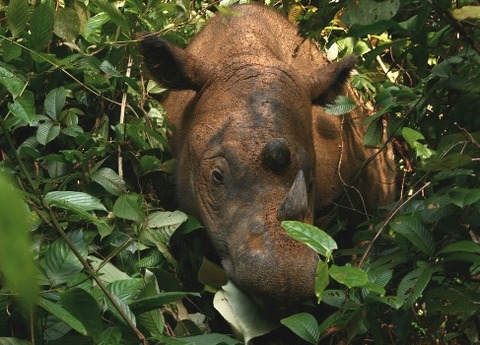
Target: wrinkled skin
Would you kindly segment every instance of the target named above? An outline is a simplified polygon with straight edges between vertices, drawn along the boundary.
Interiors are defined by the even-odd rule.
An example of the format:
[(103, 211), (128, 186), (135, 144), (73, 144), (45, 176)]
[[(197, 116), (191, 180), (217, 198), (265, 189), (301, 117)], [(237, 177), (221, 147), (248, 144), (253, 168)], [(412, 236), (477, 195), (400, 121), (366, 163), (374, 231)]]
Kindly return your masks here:
[(280, 225), (281, 220), (322, 221), (326, 213), (339, 202), (349, 209), (357, 209), (349, 214), (352, 220), (360, 221), (378, 206), (391, 200), (394, 180), (388, 153), (382, 152), (363, 169), (364, 162), (377, 151), (362, 146), (364, 109), (360, 104), (350, 115), (342, 117), (325, 115), (320, 105), (342, 91), (357, 100), (351, 88), (343, 86), (356, 59), (349, 58), (337, 63), (328, 64), (315, 45), (298, 37), (296, 28), (274, 11), (258, 5), (242, 5), (231, 8), (232, 15), (218, 15), (210, 21), (184, 51), (157, 37), (147, 35), (142, 42), (142, 51), (147, 66), (154, 78), (173, 90), (164, 102), (170, 122), (177, 128), (171, 142), (178, 161), (176, 180), (177, 196), (181, 208), (201, 219), (229, 277), (263, 307), (281, 313), (313, 295), (317, 255), (312, 249), (290, 238)]

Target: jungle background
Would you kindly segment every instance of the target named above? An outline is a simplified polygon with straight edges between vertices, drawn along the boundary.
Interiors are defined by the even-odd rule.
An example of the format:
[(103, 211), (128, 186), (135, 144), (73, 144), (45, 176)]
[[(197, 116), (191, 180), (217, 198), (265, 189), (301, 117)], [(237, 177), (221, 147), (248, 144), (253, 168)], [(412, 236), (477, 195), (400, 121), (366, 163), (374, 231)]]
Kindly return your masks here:
[[(166, 89), (150, 80), (142, 65), (137, 43), (140, 32), (154, 32), (183, 47), (209, 18), (237, 1), (73, 0), (0, 0), (0, 345), (53, 344), (239, 344), (279, 326), (263, 316), (227, 283), (198, 220), (176, 210), (172, 187), (173, 161), (166, 136), (171, 129), (159, 102)], [(317, 41), (331, 61), (353, 53), (361, 60), (350, 80), (372, 110), (366, 122), (365, 145), (382, 148), (386, 140), (395, 150), (399, 197), (351, 234), (353, 248), (335, 242), (325, 233), (341, 232), (346, 224), (341, 219), (321, 231), (303, 224), (284, 224), (291, 235), (317, 249), (323, 260), (316, 279), (317, 305), (312, 302), (310, 308), (321, 312), (300, 312), (280, 320), (281, 325), (307, 343), (364, 344), (480, 344), (480, 272), (480, 2), (475, 0), (286, 0), (265, 2), (299, 25), (301, 36)], [(333, 116), (342, 116), (354, 106), (349, 98), (339, 98), (326, 109)]]

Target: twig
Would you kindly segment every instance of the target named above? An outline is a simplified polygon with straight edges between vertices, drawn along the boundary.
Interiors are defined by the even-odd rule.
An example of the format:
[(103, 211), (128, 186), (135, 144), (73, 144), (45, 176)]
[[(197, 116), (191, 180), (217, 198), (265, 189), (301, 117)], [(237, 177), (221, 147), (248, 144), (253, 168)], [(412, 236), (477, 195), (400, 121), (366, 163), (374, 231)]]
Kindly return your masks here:
[(431, 183), (432, 182), (427, 182), (407, 199), (401, 204), (393, 210), (392, 210), (382, 226), (378, 231), (375, 236), (370, 242), (361, 259), (360, 259), (358, 267), (361, 267), (369, 254), (374, 244), (383, 232), (392, 219), (393, 219), (401, 208), (402, 208), (415, 197), (421, 192), (428, 187)]
[[(125, 113), (127, 102), (128, 84), (126, 84), (126, 87), (124, 92), (123, 92), (121, 105), (120, 107), (120, 111), (119, 124), (123, 124), (125, 120)], [(123, 157), (121, 148), (121, 144), (119, 144), (118, 147), (118, 174), (122, 179), (123, 177)], [(132, 60), (131, 56), (129, 56), (128, 59), (126, 74), (126, 77), (129, 78), (131, 74)]]

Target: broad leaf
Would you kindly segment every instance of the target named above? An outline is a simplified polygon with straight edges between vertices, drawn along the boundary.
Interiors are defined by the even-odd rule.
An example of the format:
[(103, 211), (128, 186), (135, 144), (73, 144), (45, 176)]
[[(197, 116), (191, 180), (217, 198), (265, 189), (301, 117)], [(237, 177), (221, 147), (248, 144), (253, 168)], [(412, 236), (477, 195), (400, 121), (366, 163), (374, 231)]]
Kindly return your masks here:
[(365, 133), (364, 136), (363, 140), (363, 144), (368, 147), (377, 147), (381, 144), (383, 135), (383, 123), (381, 119), (377, 119), (377, 120), (372, 121)]
[(51, 39), (53, 31), (54, 21), (54, 11), (52, 7), (49, 2), (40, 2), (35, 8), (32, 14), (30, 22), (30, 26), (31, 40), (36, 50), (42, 50), (45, 46)]
[(369, 282), (367, 273), (361, 269), (356, 267), (348, 266), (341, 266), (331, 265), (329, 272), (330, 276), (335, 280), (340, 283), (347, 286), (348, 288), (359, 287), (363, 286)]
[(55, 139), (60, 133), (61, 128), (60, 125), (50, 121), (46, 121), (38, 126), (36, 137), (39, 143), (43, 145), (45, 145)]
[(47, 95), (44, 102), (45, 110), (47, 114), (50, 118), (54, 120), (58, 120), (61, 112), (65, 104), (66, 98), (66, 91), (63, 87), (59, 87), (50, 91)]
[(123, 301), (127, 302), (136, 296), (141, 290), (145, 285), (144, 279), (138, 278), (128, 278), (130, 279), (119, 280), (113, 281), (107, 285), (108, 290), (114, 294)]
[(283, 319), (282, 318), (280, 322), (287, 327), (301, 338), (311, 344), (317, 344), (320, 337), (320, 333), (318, 328), (318, 324), (315, 318), (311, 314), (307, 313), (298, 313)]
[(68, 42), (74, 42), (80, 31), (80, 20), (77, 13), (74, 9), (68, 7), (64, 7), (59, 9), (56, 14), (54, 22), (54, 33), (58, 36), (64, 40)]
[(143, 210), (143, 199), (141, 195), (136, 194), (132, 193), (133, 194), (124, 194), (119, 197), (115, 203), (113, 207), (113, 211), (115, 216), (137, 222), (141, 222), (145, 219), (145, 214)]
[(113, 195), (118, 196), (122, 194), (126, 193), (126, 186), (125, 182), (116, 172), (109, 168), (101, 168), (90, 175), (91, 179), (100, 185), (108, 192)]
[[(180, 341), (185, 341), (185, 343), (181, 343), (178, 345), (184, 345), (182, 344), (188, 345), (192, 344), (193, 345), (211, 345), (215, 344), (228, 345), (239, 345), (244, 344), (236, 339), (231, 338), (224, 334), (211, 333), (202, 335), (179, 338)], [(176, 345), (173, 342), (171, 345)], [(170, 343), (166, 344), (170, 345)]]
[(28, 0), (11, 0), (8, 4), (8, 8), (6, 14), (8, 27), (11, 32), (13, 37), (16, 38), (25, 28), (29, 18), (30, 14), (28, 3)]
[(455, 254), (463, 252), (466, 253), (471, 253), (480, 254), (480, 244), (476, 243), (472, 241), (457, 241), (459, 242), (455, 242), (448, 245), (439, 252), (439, 254), (455, 253)]
[(433, 255), (435, 247), (434, 239), (432, 233), (426, 228), (425, 228), (420, 219), (420, 217), (411, 215), (407, 215), (401, 216), (395, 218), (390, 224), (391, 229), (396, 233), (401, 235), (407, 239), (417, 248), (424, 253), (428, 255)]
[(61, 303), (63, 308), (82, 323), (86, 330), (88, 335), (95, 339), (99, 337), (103, 329), (102, 324), (103, 325), (101, 311), (95, 298), (84, 290), (79, 288), (75, 288), (61, 293)]
[(411, 307), (423, 293), (429, 282), (431, 278), (434, 271), (433, 267), (426, 265), (424, 267), (420, 267), (412, 271), (405, 275), (398, 286), (397, 292), (397, 296), (405, 300), (404, 307), (407, 308)]
[(199, 293), (183, 292), (164, 292), (157, 295), (136, 299), (130, 302), (129, 305), (131, 309), (138, 313), (140, 313), (152, 310), (157, 309), (163, 306), (174, 302), (186, 296), (190, 295), (195, 296), (199, 296)]
[(147, 218), (147, 223), (149, 228), (154, 228), (162, 234), (168, 243), (170, 239), (173, 234), (182, 224), (188, 220), (188, 216), (184, 213), (180, 211), (176, 211), (172, 212), (164, 211), (166, 212), (155, 212), (150, 214)]
[(224, 285), (228, 283), (228, 277), (224, 269), (214, 263), (210, 261), (205, 258), (203, 258), (198, 274), (198, 280), (201, 284), (211, 286), (216, 288), (220, 288)]
[(53, 191), (45, 194), (44, 200), (49, 206), (53, 206), (62, 208), (66, 209), (70, 209), (73, 207), (83, 211), (92, 211), (94, 210), (107, 211), (104, 205), (96, 198), (86, 193), (81, 192), (69, 191)]
[(80, 320), (79, 320), (61, 306), (48, 300), (42, 297), (38, 302), (39, 306), (47, 311), (52, 314), (60, 320), (64, 322), (71, 327), (76, 331), (83, 335), (87, 335), (87, 331), (85, 327)]
[(472, 204), (480, 200), (480, 189), (455, 188), (455, 189), (449, 191), (448, 195), (452, 203), (462, 208), (463, 208), (468, 205)]
[(280, 325), (264, 318), (263, 313), (259, 310), (258, 306), (251, 301), (245, 294), (236, 287), (233, 283), (230, 282), (223, 286), (221, 290), (216, 293), (214, 299), (214, 307), (228, 322), (239, 334), (243, 335), (245, 343), (254, 338), (268, 333)]
[(313, 249), (323, 256), (329, 259), (333, 250), (337, 249), (337, 245), (331, 236), (330, 236), (325, 232), (316, 227), (315, 226), (296, 221), (282, 221), (281, 225), (291, 237), (297, 240), (306, 244)]
[(21, 96), (16, 99), (14, 103), (8, 103), (8, 107), (12, 114), (17, 118), (30, 124), (35, 118), (35, 109), (34, 96), (31, 91), (25, 90)]
[(347, 0), (347, 10), (349, 22), (350, 25), (354, 24), (367, 25), (373, 24), (382, 20), (387, 20), (391, 18), (396, 14), (400, 7), (400, 0), (386, 0), (382, 1), (368, 0), (357, 1), (353, 0)]
[(23, 81), (24, 77), (17, 74), (12, 73), (9, 69), (7, 69), (0, 65), (0, 82), (8, 91), (12, 95), (14, 99), (18, 97), (22, 92), (25, 86), (25, 82)]
[(346, 96), (339, 96), (335, 99), (333, 104), (327, 104), (324, 108), (325, 113), (329, 115), (342, 115), (346, 114), (350, 112), (356, 107), (356, 103), (350, 98)]
[[(56, 286), (60, 284), (64, 283), (73, 278), (82, 271), (83, 267), (82, 264), (68, 245), (62, 238), (59, 238), (49, 246), (45, 254), (45, 260), (43, 264), (46, 274), (52, 286)], [(71, 241), (76, 248), (83, 256), (87, 255), (88, 251), (83, 238), (83, 231), (77, 230), (79, 231), (74, 231), (68, 234)]]
[(0, 337), (0, 345), (31, 345), (33, 344), (29, 341), (11, 337)]

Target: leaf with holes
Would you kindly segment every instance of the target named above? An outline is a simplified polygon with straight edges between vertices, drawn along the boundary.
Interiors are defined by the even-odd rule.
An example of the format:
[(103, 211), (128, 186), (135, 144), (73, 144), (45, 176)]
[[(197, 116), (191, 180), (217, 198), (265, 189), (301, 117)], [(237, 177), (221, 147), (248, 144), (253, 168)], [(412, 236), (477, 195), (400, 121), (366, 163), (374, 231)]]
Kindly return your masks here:
[(395, 218), (390, 224), (391, 229), (396, 233), (404, 237), (408, 240), (418, 249), (429, 256), (433, 255), (434, 250), (435, 246), (434, 238), (431, 232), (423, 225), (419, 216), (411, 215), (404, 215)]

